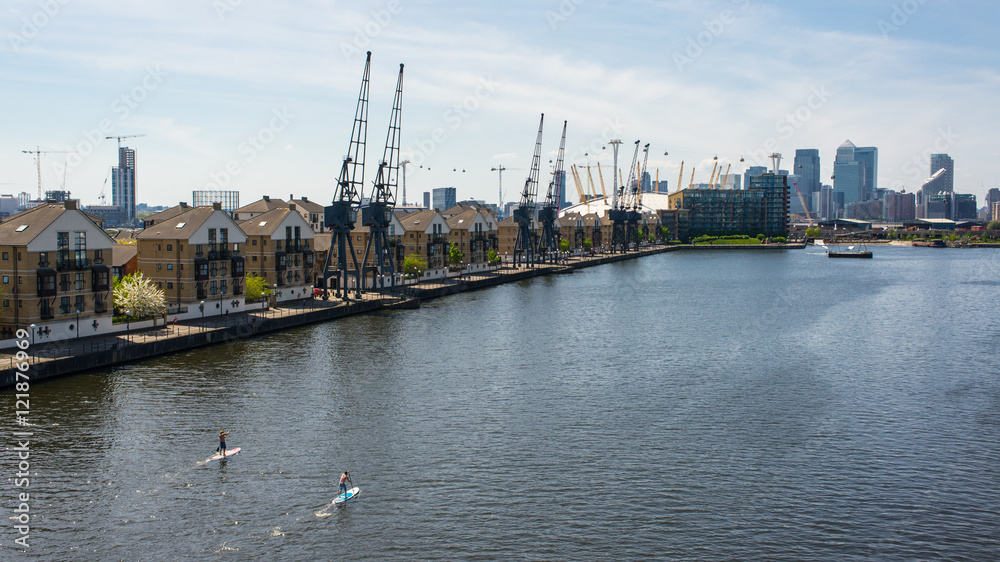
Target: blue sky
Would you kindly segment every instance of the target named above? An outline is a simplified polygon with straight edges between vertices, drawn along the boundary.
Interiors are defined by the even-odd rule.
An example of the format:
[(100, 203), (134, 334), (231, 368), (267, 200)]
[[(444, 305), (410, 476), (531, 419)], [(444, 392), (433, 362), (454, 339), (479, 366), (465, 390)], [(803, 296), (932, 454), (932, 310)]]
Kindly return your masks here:
[(72, 151), (42, 155), (44, 188), (65, 187), (86, 204), (96, 203), (117, 155), (115, 142), (102, 139), (106, 135), (147, 134), (125, 142), (137, 150), (139, 201), (168, 205), (191, 200), (192, 189), (238, 189), (245, 204), (265, 194), (285, 198), (291, 193), (325, 203), (333, 198), (333, 186), (347, 147), (366, 49), (373, 51), (367, 184), (382, 153), (399, 62), (406, 64), (402, 125), (408, 202), (434, 187), (455, 186), (460, 198), (498, 199), (498, 176), (489, 169), (504, 164), (504, 200), (516, 200), (530, 162), (539, 114), (547, 114), (543, 151), (554, 158), (562, 122), (568, 119), (567, 163), (610, 162), (611, 155), (600, 147), (610, 138), (651, 143), (649, 169), (674, 188), (682, 159), (686, 184), (693, 165), (696, 181), (707, 181), (716, 154), (723, 163), (767, 164), (766, 155), (776, 151), (790, 159), (798, 147), (820, 149), (824, 182), (829, 183), (835, 150), (845, 140), (880, 148), (879, 187), (913, 190), (929, 175), (927, 154), (947, 151), (955, 160), (957, 192), (983, 194), (1000, 183), (990, 167), (998, 158), (1000, 47), (994, 28), (1000, 5), (992, 1), (906, 0), (781, 1), (731, 0), (550, 0), (489, 2), (320, 0), (292, 3), (228, 0), (123, 3), (106, 0), (0, 1), (0, 124), (0, 193), (35, 192), (37, 179), (33, 157), (20, 151), (35, 148)]

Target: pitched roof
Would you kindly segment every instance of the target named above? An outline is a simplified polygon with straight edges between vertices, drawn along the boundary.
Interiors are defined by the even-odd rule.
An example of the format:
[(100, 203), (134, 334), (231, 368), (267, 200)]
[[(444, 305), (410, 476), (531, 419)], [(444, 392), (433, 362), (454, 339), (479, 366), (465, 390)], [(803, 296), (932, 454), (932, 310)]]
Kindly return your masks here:
[(112, 248), (112, 257), (111, 261), (113, 266), (122, 266), (136, 256), (138, 251), (138, 246), (134, 244), (115, 244)]
[(265, 195), (264, 198), (232, 211), (234, 216), (238, 213), (247, 213), (260, 214), (278, 208), (287, 208), (288, 204), (280, 199), (273, 199)]
[(309, 213), (324, 213), (324, 206), (320, 204), (310, 200), (306, 197), (302, 197), (301, 199), (290, 198), (289, 203), (295, 203), (297, 207), (302, 209)]
[(291, 212), (295, 212), (286, 206), (285, 208), (279, 208), (263, 213), (253, 218), (237, 222), (241, 229), (249, 236), (271, 236)]
[(61, 204), (42, 204), (15, 214), (0, 221), (0, 239), (6, 245), (26, 245), (30, 242), (56, 220), (66, 210), (65, 205)]
[(857, 148), (855, 144), (853, 144), (850, 140), (846, 140), (839, 148)]
[(447, 218), (446, 221), (450, 229), (468, 230), (474, 221), (479, 214), (478, 210), (470, 208)]
[(169, 220), (158, 223), (144, 230), (135, 237), (140, 240), (151, 239), (160, 239), (171, 240), (175, 239), (184, 240), (191, 238), (204, 223), (216, 210), (211, 206), (191, 208), (187, 211), (176, 216)]
[(405, 214), (401, 216), (396, 215), (401, 224), (406, 231), (425, 231), (429, 223), (437, 216), (438, 212), (433, 210), (423, 210)]
[(178, 205), (167, 209), (146, 217), (143, 221), (145, 223), (151, 223), (153, 224), (170, 219), (193, 208), (186, 203), (183, 202)]

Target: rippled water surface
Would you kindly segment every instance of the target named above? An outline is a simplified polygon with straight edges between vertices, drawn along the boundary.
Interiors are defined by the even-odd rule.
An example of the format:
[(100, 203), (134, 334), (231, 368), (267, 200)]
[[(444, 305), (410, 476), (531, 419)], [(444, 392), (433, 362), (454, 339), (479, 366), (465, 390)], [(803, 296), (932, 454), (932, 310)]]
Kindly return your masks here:
[[(874, 260), (831, 260), (812, 251), (678, 252), (440, 299), (418, 309), (358, 317), (42, 384), (32, 388), (34, 526), (29, 554), (46, 559), (599, 559), (626, 558), (826, 560), (940, 558), (979, 560), (1000, 559), (1000, 321), (1000, 252), (876, 247)], [(362, 493), (351, 506), (328, 509), (339, 473), (349, 468)], [(225, 463), (197, 464), (212, 454), (222, 427), (243, 453)], [(13, 464), (7, 454), (4, 506), (11, 507)], [(4, 392), (0, 414), (11, 420), (12, 393)], [(15, 554), (8, 524), (0, 558)]]

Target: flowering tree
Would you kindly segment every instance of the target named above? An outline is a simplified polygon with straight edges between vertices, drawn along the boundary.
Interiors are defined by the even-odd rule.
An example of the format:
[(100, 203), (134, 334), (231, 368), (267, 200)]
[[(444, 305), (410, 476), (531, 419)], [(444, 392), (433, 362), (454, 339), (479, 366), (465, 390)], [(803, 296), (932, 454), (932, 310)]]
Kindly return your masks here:
[(254, 273), (251, 273), (245, 277), (245, 293), (247, 301), (259, 301), (271, 295), (272, 291), (265, 278), (258, 276)]
[(163, 291), (155, 287), (152, 281), (147, 278), (140, 272), (123, 278), (113, 289), (113, 300), (116, 314), (126, 314), (133, 319), (155, 318), (166, 313), (165, 295)]

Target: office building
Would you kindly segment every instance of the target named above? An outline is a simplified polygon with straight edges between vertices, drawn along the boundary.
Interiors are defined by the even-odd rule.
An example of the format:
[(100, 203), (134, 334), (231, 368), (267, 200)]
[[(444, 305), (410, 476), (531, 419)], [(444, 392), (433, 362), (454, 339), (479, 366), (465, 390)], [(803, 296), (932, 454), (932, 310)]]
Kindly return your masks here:
[(431, 208), (431, 193), (429, 192), (423, 192), (423, 206), (426, 210)]
[(837, 208), (835, 204), (835, 199), (832, 186), (827, 185), (823, 185), (818, 192), (813, 195), (813, 209), (815, 209), (814, 217), (818, 220), (831, 220), (836, 218), (836, 212)]
[[(818, 192), (821, 188), (820, 175), (820, 157), (818, 149), (797, 149), (795, 154), (793, 170), (799, 190), (805, 200), (807, 205), (811, 205), (813, 200), (813, 194)], [(810, 206), (809, 211), (814, 211)]]
[(916, 217), (916, 193), (910, 193), (890, 191), (886, 191), (883, 195), (882, 199), (883, 205), (883, 219), (888, 222), (900, 222), (906, 220), (914, 220)]
[(131, 225), (136, 222), (136, 186), (135, 151), (127, 147), (119, 147), (119, 161), (118, 166), (112, 168), (112, 205), (120, 206), (124, 209), (126, 224)]
[(878, 151), (876, 147), (858, 147), (848, 140), (838, 148), (834, 166), (834, 189), (836, 199), (844, 206), (857, 201), (866, 201), (872, 199), (877, 188)]
[(750, 183), (750, 178), (754, 176), (760, 176), (768, 171), (767, 167), (763, 166), (749, 166), (743, 176), (743, 185), (749, 187)]
[(788, 195), (787, 175), (769, 172), (750, 176), (750, 184), (743, 190), (707, 189), (683, 189), (669, 196), (669, 210), (686, 210), (686, 233), (691, 236), (703, 234), (746, 234), (785, 235), (788, 230)]
[(996, 204), (1000, 202), (1000, 189), (996, 188), (991, 188), (986, 195), (987, 220), (998, 220), (1000, 217), (995, 211)]
[(457, 201), (456, 194), (456, 188), (452, 187), (442, 187), (440, 188), (434, 188), (432, 193), (431, 200), (433, 210), (442, 211), (455, 206)]
[(239, 191), (205, 190), (194, 190), (192, 193), (193, 206), (197, 207), (210, 206), (214, 203), (221, 203), (223, 210), (231, 213), (240, 208), (239, 201)]
[[(954, 193), (954, 160), (947, 154), (932, 154), (930, 157), (930, 172), (932, 179), (925, 183), (922, 187), (923, 200), (928, 201), (930, 196), (942, 193)], [(943, 174), (935, 176), (939, 170), (944, 170)]]

